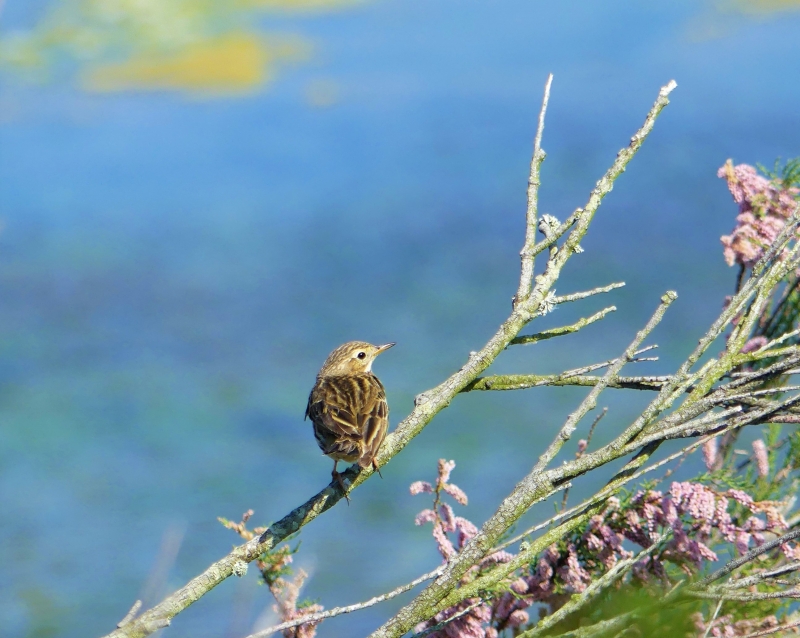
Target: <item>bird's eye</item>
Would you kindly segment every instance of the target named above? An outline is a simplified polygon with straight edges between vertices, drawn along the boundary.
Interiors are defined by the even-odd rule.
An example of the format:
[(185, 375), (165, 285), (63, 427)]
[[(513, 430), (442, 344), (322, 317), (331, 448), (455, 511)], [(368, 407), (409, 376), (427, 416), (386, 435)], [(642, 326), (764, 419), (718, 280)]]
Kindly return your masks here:
[(363, 360), (366, 356), (366, 353), (362, 351), (357, 354), (357, 356), (358, 358)]

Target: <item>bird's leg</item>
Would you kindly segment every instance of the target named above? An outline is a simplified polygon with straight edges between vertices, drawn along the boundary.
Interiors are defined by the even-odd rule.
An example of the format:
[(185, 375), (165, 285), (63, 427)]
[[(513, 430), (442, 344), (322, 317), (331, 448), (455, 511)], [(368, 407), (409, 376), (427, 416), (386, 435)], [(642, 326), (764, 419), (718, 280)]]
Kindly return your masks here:
[(334, 467), (332, 473), (332, 478), (337, 481), (348, 504), (348, 506), (350, 502), (349, 497), (347, 493), (345, 484), (343, 479), (341, 475), (337, 470), (338, 460), (334, 460)]
[(380, 467), (375, 459), (373, 458), (372, 462), (372, 466), (373, 468), (379, 475), (382, 479), (382, 475), (380, 471)]

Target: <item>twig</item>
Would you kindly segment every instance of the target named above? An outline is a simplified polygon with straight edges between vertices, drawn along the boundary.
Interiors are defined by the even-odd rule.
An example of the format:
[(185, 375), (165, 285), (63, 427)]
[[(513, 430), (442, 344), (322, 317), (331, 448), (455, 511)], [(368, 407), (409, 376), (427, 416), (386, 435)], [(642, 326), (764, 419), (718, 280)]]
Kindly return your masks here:
[(540, 168), (546, 156), (541, 146), (545, 117), (549, 99), (553, 75), (550, 74), (545, 84), (544, 95), (538, 121), (537, 129), (534, 141), (534, 148), (530, 166), (530, 173), (527, 192), (526, 228), (524, 247), (521, 252), (521, 272), (518, 290), (515, 298), (514, 305), (520, 304), (526, 301), (530, 293), (534, 267), (534, 257), (533, 250), (536, 242), (538, 203), (538, 191), (540, 184)]
[(611, 312), (617, 311), (615, 306), (610, 306), (588, 317), (584, 318), (573, 324), (543, 331), (535, 334), (516, 337), (510, 341), (510, 345), (527, 345), (536, 343), (547, 339), (573, 333), (593, 323), (602, 319)]
[(661, 302), (647, 324), (636, 335), (621, 357), (609, 368), (603, 377), (581, 403), (575, 411), (571, 413), (555, 438), (548, 448), (540, 457), (532, 472), (536, 473), (541, 471), (548, 466), (565, 442), (569, 440), (577, 425), (585, 414), (596, 407), (596, 400), (599, 395), (616, 377), (624, 365), (633, 358), (634, 354), (644, 340), (660, 322), (670, 305), (677, 299), (677, 293), (670, 291), (661, 297)]
[(717, 591), (711, 592), (688, 589), (683, 592), (684, 595), (696, 598), (711, 599), (719, 599), (728, 601), (751, 602), (761, 600), (766, 600), (786, 598), (800, 598), (800, 589), (794, 589), (775, 592), (762, 592), (744, 593), (740, 594), (726, 591)]
[(800, 626), (800, 621), (795, 621), (790, 623), (775, 627), (766, 629), (745, 635), (741, 638), (759, 638), (782, 631), (794, 628)]
[(611, 486), (607, 486), (587, 500), (565, 511), (560, 512), (549, 519), (532, 527), (495, 547), (492, 552), (502, 550), (532, 534), (545, 528), (557, 522), (568, 518), (582, 511), (595, 504), (606, 500), (627, 483), (637, 479), (644, 475), (657, 469), (683, 455), (696, 449), (713, 437), (709, 436), (690, 444), (681, 450), (651, 465), (628, 476), (623, 480)]
[(720, 568), (691, 586), (693, 590), (707, 586), (711, 583), (725, 576), (741, 566), (751, 561), (762, 554), (767, 552), (799, 536), (800, 536), (800, 528), (797, 528), (771, 541), (766, 542), (738, 558), (730, 561)]
[[(598, 376), (572, 375), (570, 371), (565, 373), (544, 375), (494, 375), (478, 378), (461, 392), (476, 391), (506, 391), (526, 389), (545, 386), (576, 386), (587, 387), (596, 386), (603, 378)], [(607, 387), (612, 389), (659, 390), (670, 380), (670, 376), (627, 376), (614, 378), (608, 382)], [(634, 359), (630, 362), (642, 361), (644, 359)]]
[[(604, 407), (600, 414), (595, 418), (590, 427), (583, 450), (579, 450), (576, 454), (576, 458), (580, 458), (588, 447), (590, 443), (597, 424), (601, 421), (608, 411), (608, 407)], [(569, 493), (569, 489), (565, 489), (562, 501), (561, 508), (562, 510), (566, 508)]]
[(437, 576), (443, 571), (443, 565), (436, 569), (421, 576), (416, 579), (385, 594), (379, 595), (361, 603), (335, 608), (305, 616), (260, 630), (248, 636), (247, 638), (265, 638), (279, 631), (311, 622), (318, 622), (325, 619), (363, 609), (393, 598), (415, 587), (421, 583)]
[(136, 600), (130, 609), (127, 613), (117, 624), (118, 628), (122, 627), (126, 625), (135, 617), (142, 605), (142, 600)]
[(774, 578), (800, 569), (800, 561), (795, 561), (772, 570), (761, 572), (752, 576), (734, 580), (719, 586), (721, 589), (739, 589), (758, 584), (766, 580)]
[(553, 303), (557, 305), (569, 302), (580, 300), (594, 295), (606, 293), (625, 286), (625, 282), (617, 282), (604, 286), (598, 287), (588, 291), (584, 291), (554, 298)]
[(706, 627), (705, 631), (702, 638), (707, 638), (711, 630), (713, 624), (717, 617), (722, 606), (724, 601), (723, 599), (719, 599), (714, 612)]

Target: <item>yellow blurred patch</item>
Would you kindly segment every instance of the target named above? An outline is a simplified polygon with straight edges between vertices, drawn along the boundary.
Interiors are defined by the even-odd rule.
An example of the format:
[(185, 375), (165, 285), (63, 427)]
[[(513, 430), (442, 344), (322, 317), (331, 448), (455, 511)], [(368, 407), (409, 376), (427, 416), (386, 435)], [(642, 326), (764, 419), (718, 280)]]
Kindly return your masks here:
[(179, 90), (205, 94), (227, 95), (253, 91), (274, 79), (278, 63), (308, 58), (311, 46), (301, 38), (283, 39), (277, 44), (250, 33), (237, 33), (189, 46), (182, 52), (169, 56), (143, 56), (120, 63), (100, 65), (87, 70), (82, 74), (81, 83), (88, 91), (109, 92), (135, 90)]

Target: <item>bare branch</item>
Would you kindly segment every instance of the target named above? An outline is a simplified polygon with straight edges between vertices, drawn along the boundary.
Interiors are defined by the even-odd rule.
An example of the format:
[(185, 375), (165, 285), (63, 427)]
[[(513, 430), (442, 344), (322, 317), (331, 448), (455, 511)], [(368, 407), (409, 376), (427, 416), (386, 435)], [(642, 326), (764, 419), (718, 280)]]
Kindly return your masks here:
[(539, 472), (546, 468), (564, 444), (571, 436), (578, 423), (585, 414), (596, 407), (596, 400), (599, 395), (615, 378), (624, 365), (629, 362), (642, 342), (659, 323), (670, 305), (677, 299), (677, 294), (671, 291), (663, 295), (660, 304), (651, 318), (642, 330), (638, 332), (634, 339), (619, 359), (615, 362), (573, 413), (571, 413), (554, 440), (548, 448), (542, 455), (534, 468), (533, 473)]
[(587, 298), (594, 295), (606, 293), (625, 286), (625, 282), (617, 282), (608, 285), (599, 287), (586, 291), (584, 291), (558, 297), (555, 297), (554, 302), (557, 305)]
[(588, 317), (584, 318), (573, 324), (543, 331), (535, 334), (516, 337), (510, 341), (511, 345), (528, 345), (532, 344), (555, 337), (573, 333), (593, 323), (602, 319), (611, 312), (617, 311), (615, 306), (610, 306)]
[(771, 541), (766, 542), (740, 557), (730, 561), (725, 565), (691, 586), (694, 591), (700, 588), (706, 587), (711, 583), (725, 576), (741, 566), (751, 561), (761, 555), (791, 540), (800, 536), (800, 528), (797, 528)]
[(142, 605), (142, 600), (136, 600), (130, 609), (125, 616), (121, 619), (117, 625), (118, 628), (122, 627), (126, 625), (135, 617)]
[(538, 203), (538, 191), (540, 184), (540, 167), (546, 156), (541, 146), (545, 118), (553, 77), (551, 73), (547, 79), (534, 142), (534, 148), (530, 166), (530, 173), (527, 194), (526, 229), (525, 241), (521, 254), (521, 272), (519, 285), (515, 300), (515, 306), (526, 301), (530, 293), (534, 267), (534, 257), (533, 250), (536, 242)]
[(312, 614), (263, 629), (251, 634), (246, 638), (265, 638), (279, 631), (311, 622), (317, 622), (332, 617), (357, 611), (391, 599), (415, 587), (421, 583), (437, 576), (444, 570), (444, 564), (436, 569), (421, 576), (416, 579), (389, 592), (372, 598), (364, 602), (336, 608)]

